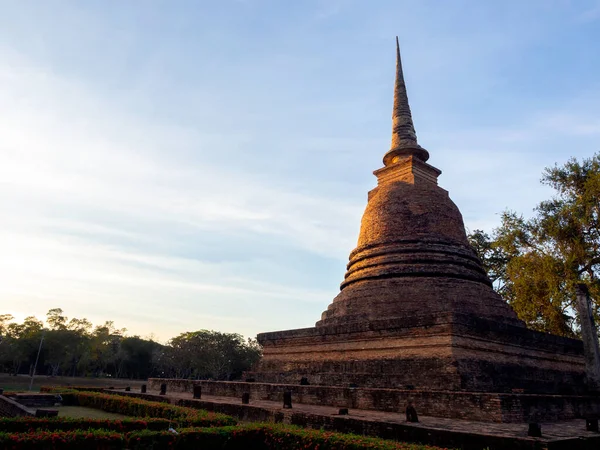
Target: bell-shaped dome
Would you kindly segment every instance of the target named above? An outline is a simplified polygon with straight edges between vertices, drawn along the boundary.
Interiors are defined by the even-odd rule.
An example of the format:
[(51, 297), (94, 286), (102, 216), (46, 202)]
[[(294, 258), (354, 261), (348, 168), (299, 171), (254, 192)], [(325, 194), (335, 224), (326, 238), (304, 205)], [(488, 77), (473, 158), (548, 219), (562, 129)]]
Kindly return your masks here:
[(408, 157), (375, 172), (380, 183), (369, 195), (369, 201), (362, 219), (357, 248), (351, 252), (346, 274), (341, 286), (341, 292), (323, 314), (317, 326), (396, 317), (416, 316), (442, 312), (460, 312), (521, 325), (514, 312), (494, 291), (477, 255), (468, 242), (461, 213), (445, 191), (436, 185), (438, 170), (415, 157)]

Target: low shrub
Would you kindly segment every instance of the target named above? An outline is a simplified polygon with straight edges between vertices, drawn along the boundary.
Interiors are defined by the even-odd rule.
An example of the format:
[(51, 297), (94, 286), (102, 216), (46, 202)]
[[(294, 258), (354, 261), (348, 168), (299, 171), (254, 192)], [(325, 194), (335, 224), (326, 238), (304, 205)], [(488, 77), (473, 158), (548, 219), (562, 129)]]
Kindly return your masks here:
[(282, 449), (307, 449), (305, 448), (324, 450), (353, 450), (366, 449), (389, 450), (414, 450), (439, 449), (435, 447), (405, 443), (368, 437), (309, 429), (286, 425), (248, 425), (244, 430), (252, 436), (259, 436), (264, 443), (264, 448), (269, 450)]
[(170, 403), (170, 399), (168, 397), (157, 395), (159, 394), (142, 393), (122, 391), (113, 391), (108, 393), (112, 395), (119, 395), (131, 398), (136, 398), (149, 401), (163, 403)]
[(36, 430), (57, 431), (67, 431), (97, 429), (101, 429), (120, 432), (128, 432), (147, 429), (152, 431), (167, 430), (170, 424), (170, 420), (161, 418), (135, 419), (112, 420), (110, 419), (92, 419), (61, 417), (38, 418), (36, 417), (14, 417), (10, 418), (0, 418), (0, 432), (28, 432)]
[(134, 417), (145, 417), (170, 419), (180, 427), (208, 427), (234, 425), (238, 422), (233, 418), (226, 415), (167, 404), (128, 397), (108, 394), (85, 392), (76, 392), (72, 393), (61, 393), (64, 404), (76, 405), (90, 407), (110, 412), (118, 413)]
[(353, 435), (302, 429), (297, 427), (267, 424), (253, 424), (238, 427), (204, 428), (191, 428), (179, 430), (177, 434), (167, 431), (152, 432), (147, 430), (129, 433), (127, 437), (127, 448), (131, 450), (151, 450), (173, 448), (179, 450), (195, 450), (199, 448), (209, 448), (213, 450), (278, 450), (282, 449), (291, 450), (362, 450), (366, 449), (381, 450), (415, 450), (438, 449), (434, 447), (390, 441)]
[(59, 394), (64, 398), (65, 396), (78, 394), (76, 393), (80, 392), (74, 389), (66, 388), (60, 388), (56, 387), (58, 388), (47, 388), (43, 391), (40, 391), (40, 393), (49, 394)]
[(201, 448), (216, 450), (349, 450), (434, 450), (434, 447), (388, 441), (379, 439), (314, 430), (305, 430), (298, 427), (268, 424), (250, 424), (252, 425), (203, 428), (184, 428), (175, 433), (171, 431), (138, 430), (127, 433), (107, 430), (35, 431), (10, 433), (0, 432), (0, 448), (8, 450), (73, 450), (77, 449), (112, 450), (127, 448), (129, 450), (159, 450), (163, 449), (194, 450)]
[(51, 449), (70, 450), (78, 450), (82, 449), (91, 450), (120, 450), (124, 448), (125, 444), (125, 434), (102, 430), (88, 430), (86, 431), (78, 430), (63, 432), (41, 431), (22, 433), (8, 433), (0, 432), (0, 448), (7, 450), (47, 450)]
[(89, 392), (103, 392), (107, 389), (111, 389), (106, 387), (80, 386), (40, 386), (40, 393), (61, 393), (66, 391)]

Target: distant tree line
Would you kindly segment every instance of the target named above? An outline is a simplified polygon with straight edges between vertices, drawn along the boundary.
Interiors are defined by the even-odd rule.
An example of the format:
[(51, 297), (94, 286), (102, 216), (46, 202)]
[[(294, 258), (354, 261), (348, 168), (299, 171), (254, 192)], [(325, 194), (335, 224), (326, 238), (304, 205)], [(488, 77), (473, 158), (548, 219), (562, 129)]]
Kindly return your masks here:
[(469, 234), (470, 241), (480, 257), (497, 292), (511, 305), (518, 315), (530, 328), (563, 336), (577, 336), (579, 329), (575, 305), (577, 283), (586, 284), (589, 290), (597, 323), (600, 318), (600, 154), (580, 161), (571, 158), (566, 164), (545, 169), (541, 182), (554, 189), (555, 194), (551, 199), (540, 202), (529, 219), (513, 211), (502, 212), (501, 225), (489, 234), (481, 230), (476, 230)]
[(163, 345), (151, 339), (126, 335), (126, 329), (118, 329), (111, 320), (95, 327), (87, 319), (67, 318), (59, 307), (48, 311), (45, 323), (32, 316), (25, 318), (22, 323), (15, 322), (10, 314), (0, 315), (0, 371), (13, 374), (27, 374), (32, 372), (42, 341), (36, 373), (40, 375), (57, 376), (80, 376), (143, 379), (150, 377), (163, 377), (228, 380), (240, 377), (243, 371), (247, 370), (260, 358), (261, 348), (255, 339), (244, 339), (241, 335), (204, 330), (183, 333)]

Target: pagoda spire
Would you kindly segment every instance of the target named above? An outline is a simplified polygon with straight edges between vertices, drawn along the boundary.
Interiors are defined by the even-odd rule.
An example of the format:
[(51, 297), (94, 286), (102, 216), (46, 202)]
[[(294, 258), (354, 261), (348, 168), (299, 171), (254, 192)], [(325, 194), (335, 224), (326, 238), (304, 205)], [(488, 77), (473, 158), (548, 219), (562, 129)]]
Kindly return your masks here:
[(387, 166), (396, 162), (401, 158), (409, 156), (414, 156), (425, 162), (429, 157), (429, 153), (417, 143), (417, 137), (414, 127), (405, 84), (400, 53), (398, 37), (396, 35), (397, 52), (396, 71), (396, 75), (394, 91), (394, 102), (392, 118), (392, 133), (391, 148), (385, 155), (383, 159), (384, 165)]

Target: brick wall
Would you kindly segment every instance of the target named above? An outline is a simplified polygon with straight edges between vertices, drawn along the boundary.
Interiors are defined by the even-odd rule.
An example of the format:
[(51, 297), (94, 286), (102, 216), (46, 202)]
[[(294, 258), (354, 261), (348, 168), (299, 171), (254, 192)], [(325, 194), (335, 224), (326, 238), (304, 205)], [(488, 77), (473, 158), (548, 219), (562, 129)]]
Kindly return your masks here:
[(419, 414), (438, 417), (495, 422), (526, 422), (530, 420), (543, 420), (552, 421), (578, 418), (600, 413), (600, 398), (593, 396), (569, 396), (463, 392), (352, 388), (328, 386), (312, 386), (259, 383), (202, 381), (159, 379), (148, 379), (150, 390), (160, 390), (160, 383), (167, 383), (167, 392), (189, 392), (191, 398), (194, 385), (201, 385), (203, 394), (241, 399), (242, 393), (249, 392), (252, 399), (282, 402), (283, 392), (288, 390), (292, 392), (294, 402), (343, 408), (399, 412), (403, 412), (409, 401), (413, 402)]
[(3, 395), (0, 395), (0, 416), (5, 417), (31, 416), (34, 416), (34, 412), (25, 407), (14, 400)]
[(176, 401), (178, 405), (222, 413), (235, 417), (242, 421), (283, 423), (297, 425), (302, 427), (377, 437), (405, 442), (413, 442), (450, 448), (461, 448), (467, 450), (477, 450), (486, 448), (492, 450), (538, 450), (542, 448), (561, 450), (576, 448), (598, 448), (600, 444), (600, 436), (588, 436), (576, 439), (575, 446), (573, 440), (563, 439), (554, 439), (550, 443), (526, 437), (526, 429), (527, 425), (523, 424), (523, 437), (515, 437), (486, 434), (484, 428), (480, 433), (425, 427), (419, 424), (377, 421), (350, 416), (308, 414), (291, 410), (274, 410), (252, 405), (231, 404), (189, 399)]
[(20, 404), (27, 407), (50, 407), (54, 406), (57, 402), (57, 394), (18, 394), (18, 393), (10, 396), (11, 398)]
[(357, 385), (361, 387), (401, 389), (409, 384), (419, 390), (457, 390), (469, 392), (510, 392), (514, 389), (525, 389), (528, 393), (559, 394), (586, 394), (582, 341), (554, 336), (510, 324), (459, 313), (433, 313), (424, 315), (326, 326), (261, 334), (259, 338), (264, 347), (262, 360), (247, 376), (260, 382), (294, 384), (306, 376), (312, 384), (335, 386)]

